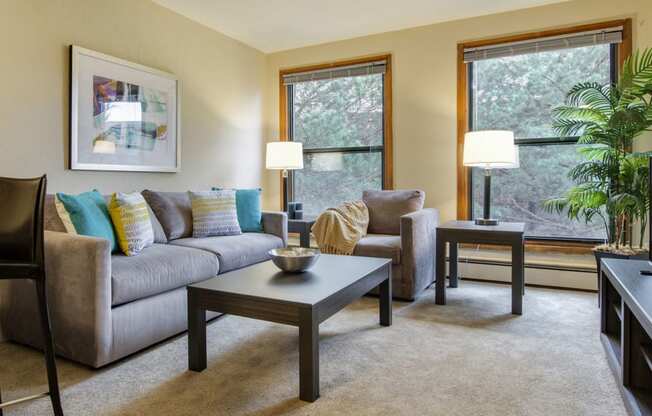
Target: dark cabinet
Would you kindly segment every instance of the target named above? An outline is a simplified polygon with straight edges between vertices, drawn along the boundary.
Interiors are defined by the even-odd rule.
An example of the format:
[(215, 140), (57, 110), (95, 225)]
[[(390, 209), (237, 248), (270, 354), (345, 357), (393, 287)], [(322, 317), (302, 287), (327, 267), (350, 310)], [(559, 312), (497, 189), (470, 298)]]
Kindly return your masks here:
[(652, 277), (640, 274), (641, 270), (652, 270), (652, 264), (647, 261), (615, 259), (604, 259), (602, 263), (600, 292), (601, 302), (601, 339), (604, 346), (609, 364), (615, 376), (628, 411), (632, 415), (652, 415)]

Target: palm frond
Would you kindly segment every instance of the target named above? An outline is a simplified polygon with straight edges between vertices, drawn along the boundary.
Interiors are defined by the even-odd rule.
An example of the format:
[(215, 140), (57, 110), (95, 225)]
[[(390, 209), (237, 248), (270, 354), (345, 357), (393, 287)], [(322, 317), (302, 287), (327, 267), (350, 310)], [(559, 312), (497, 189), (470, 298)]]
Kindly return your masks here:
[(595, 188), (591, 186), (585, 186), (581, 185), (573, 188), (568, 192), (567, 197), (570, 206), (576, 205), (587, 208), (598, 208), (605, 204), (609, 198), (606, 192)]
[(566, 105), (576, 107), (587, 107), (595, 109), (607, 114), (613, 111), (618, 100), (614, 93), (616, 92), (610, 84), (603, 85), (596, 82), (578, 83), (569, 91), (566, 97)]
[(553, 119), (553, 128), (557, 134), (561, 137), (572, 137), (585, 134), (587, 127), (587, 123), (583, 121), (563, 119)]
[(633, 89), (639, 92), (644, 92), (647, 88), (648, 84), (652, 78), (652, 48), (647, 48), (642, 51), (637, 51), (625, 60), (623, 67), (621, 78), (618, 85), (621, 90)]
[(568, 175), (569, 179), (577, 183), (600, 182), (605, 183), (602, 179), (606, 175), (608, 167), (599, 161), (586, 161), (578, 164), (569, 170)]
[(582, 122), (595, 124), (599, 124), (608, 122), (610, 115), (599, 109), (593, 108), (587, 106), (579, 107), (565, 105), (556, 107), (553, 111), (553, 118), (561, 120), (566, 120)]
[(594, 161), (596, 160), (603, 161), (607, 157), (608, 157), (613, 150), (607, 146), (603, 145), (591, 145), (589, 146), (582, 146), (578, 148), (578, 152), (588, 160)]
[(543, 202), (543, 207), (546, 212), (553, 213), (558, 213), (558, 214), (562, 213), (569, 203), (568, 199), (564, 197), (558, 198), (552, 198), (547, 200)]

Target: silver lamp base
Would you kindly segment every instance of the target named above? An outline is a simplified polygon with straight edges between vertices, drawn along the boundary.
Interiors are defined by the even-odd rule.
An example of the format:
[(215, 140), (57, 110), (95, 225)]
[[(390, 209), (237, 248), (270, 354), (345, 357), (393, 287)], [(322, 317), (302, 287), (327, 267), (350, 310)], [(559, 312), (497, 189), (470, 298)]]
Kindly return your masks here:
[(490, 219), (478, 218), (480, 219), (475, 219), (475, 224), (478, 225), (482, 225), (486, 226), (491, 225), (498, 225), (499, 221), (494, 219)]

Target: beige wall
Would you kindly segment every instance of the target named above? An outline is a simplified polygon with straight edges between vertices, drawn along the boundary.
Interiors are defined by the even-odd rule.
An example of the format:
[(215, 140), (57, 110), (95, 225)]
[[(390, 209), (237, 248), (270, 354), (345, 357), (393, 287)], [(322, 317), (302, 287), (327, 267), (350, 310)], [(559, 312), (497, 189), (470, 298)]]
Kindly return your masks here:
[[(427, 192), (427, 205), (441, 209), (442, 220), (452, 219), (456, 212), (456, 47), (457, 42), (617, 18), (630, 17), (634, 19), (634, 47), (652, 46), (652, 2), (648, 0), (577, 0), (566, 3), (415, 28), (271, 54), (268, 58), (267, 84), (270, 99), (266, 101), (269, 138), (278, 137), (278, 69), (390, 52), (393, 56), (393, 87), (395, 188), (421, 188)], [(268, 174), (266, 184), (266, 204), (270, 207), (279, 207), (279, 176)]]
[[(260, 186), (263, 145), (262, 126), (265, 54), (146, 0), (0, 0), (0, 65), (3, 83), (0, 95), (0, 176), (33, 176), (48, 173), (49, 191), (80, 192), (96, 187), (103, 192), (138, 190), (145, 188), (179, 190), (204, 188), (217, 184), (228, 186)], [(177, 174), (67, 171), (69, 44), (74, 44), (176, 74), (182, 82), (182, 155), (181, 172)]]
[[(236, 186), (260, 186), (263, 160), (263, 114), (265, 71), (265, 54), (145, 0), (0, 0), (0, 71), (2, 82), (0, 97), (0, 176), (36, 176), (47, 172), (50, 191), (81, 192), (95, 187), (104, 192), (138, 190), (145, 188), (168, 190), (202, 189), (213, 185)], [(182, 171), (178, 174), (67, 171), (69, 44), (81, 46), (176, 74), (182, 82)], [(0, 286), (0, 303), (5, 294)]]

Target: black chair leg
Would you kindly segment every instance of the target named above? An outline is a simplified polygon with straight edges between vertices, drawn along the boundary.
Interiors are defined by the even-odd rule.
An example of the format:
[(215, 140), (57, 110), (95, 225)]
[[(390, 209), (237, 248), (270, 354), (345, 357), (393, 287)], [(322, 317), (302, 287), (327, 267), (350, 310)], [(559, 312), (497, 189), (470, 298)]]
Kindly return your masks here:
[(44, 280), (35, 280), (41, 319), (41, 323), (43, 335), (44, 348), (50, 396), (54, 413), (57, 416), (63, 416), (63, 412), (61, 404), (58, 382), (53, 341), (47, 304)]
[[(3, 416), (3, 410), (4, 409), (0, 408), (0, 416)], [(0, 393), (0, 403), (2, 403), (1, 392)]]

